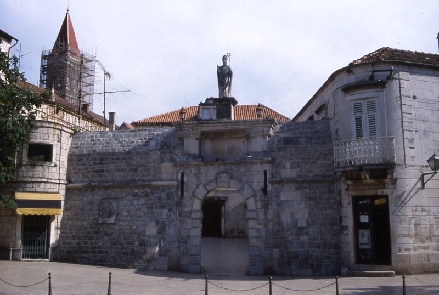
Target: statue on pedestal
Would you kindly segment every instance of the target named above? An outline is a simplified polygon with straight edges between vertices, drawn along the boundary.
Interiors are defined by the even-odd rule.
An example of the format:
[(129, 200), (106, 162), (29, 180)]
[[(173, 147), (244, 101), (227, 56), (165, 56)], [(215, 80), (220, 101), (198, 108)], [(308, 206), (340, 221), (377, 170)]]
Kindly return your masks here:
[(223, 65), (221, 66), (217, 66), (218, 90), (219, 88), (219, 98), (227, 97), (231, 97), (231, 90), (233, 74), (231, 67), (227, 64), (229, 54), (222, 56)]

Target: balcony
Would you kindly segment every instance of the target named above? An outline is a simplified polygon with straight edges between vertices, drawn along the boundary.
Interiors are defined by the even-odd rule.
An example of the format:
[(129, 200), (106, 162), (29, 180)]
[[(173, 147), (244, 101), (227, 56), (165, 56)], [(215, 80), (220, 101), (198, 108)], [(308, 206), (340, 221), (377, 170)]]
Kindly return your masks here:
[(352, 167), (366, 165), (393, 164), (396, 162), (395, 155), (395, 137), (383, 137), (379, 138), (375, 138), (344, 141), (334, 142), (334, 167)]

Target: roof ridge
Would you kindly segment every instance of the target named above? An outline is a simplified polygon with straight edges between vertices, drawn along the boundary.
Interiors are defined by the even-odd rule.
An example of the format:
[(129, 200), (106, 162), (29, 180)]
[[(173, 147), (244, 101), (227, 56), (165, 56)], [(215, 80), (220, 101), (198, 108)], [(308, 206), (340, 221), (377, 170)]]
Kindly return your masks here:
[[(439, 56), (438, 54), (422, 52), (409, 50), (399, 49), (387, 47), (382, 47), (370, 53), (366, 54), (359, 58), (353, 61), (348, 65), (354, 65), (364, 63), (383, 61), (401, 61), (417, 63), (426, 64), (439, 63)], [(438, 61), (431, 60), (429, 59), (435, 59)]]
[[(181, 108), (161, 114), (148, 117), (130, 123), (134, 125), (153, 124), (168, 124), (177, 122), (181, 120), (179, 115)], [(235, 105), (235, 120), (251, 120), (258, 119), (256, 112), (256, 108), (258, 107), (258, 104), (247, 104), (249, 105)], [(291, 119), (268, 107), (262, 104), (259, 104), (264, 110), (263, 113), (263, 117), (267, 117), (275, 119), (281, 122), (286, 122), (291, 120)], [(199, 106), (188, 106), (183, 108), (186, 112), (186, 117), (185, 121), (192, 121), (197, 115)]]

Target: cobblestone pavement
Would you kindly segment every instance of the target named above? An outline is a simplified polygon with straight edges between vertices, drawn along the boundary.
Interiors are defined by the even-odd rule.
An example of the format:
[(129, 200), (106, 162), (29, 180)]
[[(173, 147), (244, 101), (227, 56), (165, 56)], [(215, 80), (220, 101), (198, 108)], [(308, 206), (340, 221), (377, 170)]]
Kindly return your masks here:
[[(182, 294), (205, 294), (205, 279), (203, 274), (189, 274), (170, 272), (146, 272), (134, 270), (51, 262), (28, 262), (0, 261), (0, 294), (16, 295), (29, 294), (48, 294), (48, 272), (52, 273), (52, 295), (68, 295), (108, 294), (109, 271), (112, 273), (111, 294), (116, 295), (167, 294), (171, 295)], [(243, 294), (256, 295), (269, 294), (268, 276), (222, 275), (211, 275), (208, 279), (208, 295), (225, 294)], [(356, 277), (342, 277), (338, 279), (340, 294), (383, 295), (403, 294), (402, 276), (382, 278)], [(324, 295), (335, 294), (335, 279), (331, 277), (316, 277), (312, 278), (273, 276), (272, 295), (295, 294)], [(406, 295), (422, 295), (439, 294), (439, 273), (435, 274), (415, 275), (406, 275)], [(16, 287), (11, 285), (28, 285), (37, 284), (30, 287)], [(306, 292), (302, 290), (314, 290)]]

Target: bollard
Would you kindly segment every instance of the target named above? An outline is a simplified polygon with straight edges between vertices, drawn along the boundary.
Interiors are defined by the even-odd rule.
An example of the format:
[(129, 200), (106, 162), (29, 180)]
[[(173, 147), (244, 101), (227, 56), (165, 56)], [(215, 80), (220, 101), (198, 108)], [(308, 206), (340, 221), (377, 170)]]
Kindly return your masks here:
[(406, 295), (406, 288), (405, 279), (405, 275), (402, 276), (403, 282), (403, 295)]
[(112, 273), (110, 271), (109, 273), (109, 278), (108, 291), (107, 295), (111, 295), (111, 277)]
[(208, 277), (206, 274), (205, 279), (205, 295), (208, 295)]
[(272, 277), (269, 277), (269, 295), (272, 295)]
[(51, 273), (48, 273), (48, 295), (53, 295), (52, 290), (51, 277)]
[(335, 279), (336, 287), (336, 295), (339, 295), (339, 287), (338, 282), (338, 278), (336, 275)]

